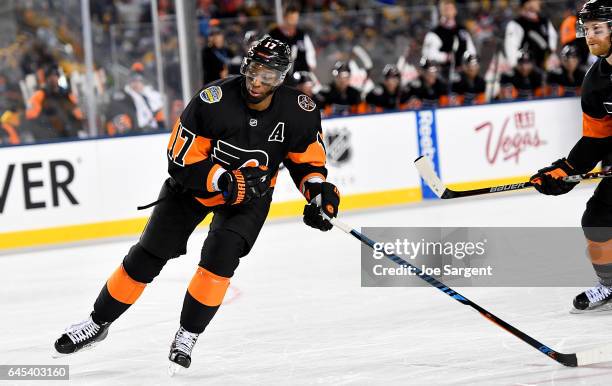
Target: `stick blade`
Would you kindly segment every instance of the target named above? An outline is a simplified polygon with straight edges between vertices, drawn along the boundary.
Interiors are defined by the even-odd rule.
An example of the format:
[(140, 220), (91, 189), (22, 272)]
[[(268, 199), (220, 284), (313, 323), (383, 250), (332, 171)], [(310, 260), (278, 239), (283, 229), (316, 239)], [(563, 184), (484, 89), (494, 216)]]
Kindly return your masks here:
[(427, 156), (421, 156), (414, 161), (414, 163), (416, 168), (421, 177), (432, 190), (439, 198), (442, 198), (444, 194), (447, 189), (436, 173), (434, 169), (433, 165), (431, 161)]
[(612, 344), (608, 344), (597, 348), (591, 349), (576, 353), (577, 363), (578, 366), (582, 366), (599, 363), (608, 362), (612, 362)]

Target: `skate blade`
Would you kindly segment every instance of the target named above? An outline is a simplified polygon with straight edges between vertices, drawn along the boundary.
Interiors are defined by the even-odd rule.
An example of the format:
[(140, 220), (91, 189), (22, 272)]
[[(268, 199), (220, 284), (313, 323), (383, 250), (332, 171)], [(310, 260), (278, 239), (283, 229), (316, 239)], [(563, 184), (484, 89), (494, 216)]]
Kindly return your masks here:
[(51, 356), (52, 358), (57, 359), (76, 354), (86, 351), (90, 350), (97, 345), (103, 341), (101, 340), (92, 343), (83, 347), (72, 353), (59, 353), (57, 350), (53, 349)]
[(612, 314), (612, 302), (608, 302), (603, 305), (592, 309), (581, 310), (574, 308), (570, 309), (570, 314)]
[(171, 378), (172, 377), (178, 373), (183, 369), (183, 367), (176, 363), (172, 362), (170, 362), (168, 366), (168, 374)]

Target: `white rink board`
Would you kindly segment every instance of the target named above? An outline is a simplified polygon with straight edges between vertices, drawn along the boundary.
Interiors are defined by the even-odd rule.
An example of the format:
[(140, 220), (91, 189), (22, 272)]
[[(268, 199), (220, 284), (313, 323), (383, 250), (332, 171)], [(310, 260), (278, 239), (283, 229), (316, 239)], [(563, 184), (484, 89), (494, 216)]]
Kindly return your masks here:
[[(5, 188), (9, 165), (15, 165), (8, 189), (4, 209), (0, 216), (0, 233), (4, 232), (115, 220), (143, 216), (144, 214), (135, 210), (137, 206), (153, 201), (156, 197), (166, 174), (165, 150), (167, 142), (167, 134), (97, 140), (67, 142), (63, 143), (5, 148), (0, 150), (0, 180)], [(74, 178), (66, 187), (79, 204), (73, 205), (62, 190), (58, 191), (59, 201), (57, 206), (53, 206), (50, 162), (59, 160), (69, 163), (74, 172)], [(43, 208), (26, 208), (26, 191), (30, 192), (31, 202), (36, 203), (45, 203)], [(57, 179), (60, 182), (67, 180), (68, 172), (66, 167), (58, 168)], [(23, 164), (41, 164), (43, 167), (33, 167), (26, 175), (22, 172)], [(24, 189), (24, 179), (43, 185)]]
[[(418, 173), (412, 165), (418, 154), (415, 113), (411, 112), (379, 114), (322, 120), (322, 125), (325, 138), (328, 161), (328, 179), (340, 187), (342, 195), (374, 192), (418, 187), (420, 183)], [(302, 198), (285, 168), (279, 175), (274, 195), (276, 202)]]
[(436, 113), (440, 172), (442, 180), (447, 183), (464, 182), (530, 175), (539, 169), (562, 157), (566, 156), (582, 134), (581, 110), (579, 97), (548, 100), (498, 104), (460, 108), (439, 109)]
[[(169, 133), (129, 137), (0, 148), (0, 195), (5, 187), (10, 166), (14, 165), (6, 196), (6, 201), (0, 217), (0, 233), (146, 217), (151, 210), (137, 211), (135, 207), (154, 201), (167, 174), (166, 150)], [(323, 120), (324, 133), (337, 136), (328, 147), (331, 159), (338, 158), (338, 162), (329, 161), (329, 178), (341, 187), (343, 195), (416, 187), (419, 183), (417, 173), (411, 166), (417, 152), (414, 113), (406, 112)], [(53, 206), (50, 161), (63, 161), (71, 166), (57, 166), (56, 182), (67, 182), (68, 167), (74, 171), (73, 180), (66, 184), (66, 188), (79, 204), (73, 205), (62, 190), (58, 188), (58, 206)], [(279, 174), (275, 196), (276, 203), (302, 199), (285, 169)], [(30, 169), (25, 179), (31, 184), (43, 184), (24, 189), (23, 164), (41, 164)], [(30, 202), (45, 204), (40, 208), (26, 208), (26, 191), (30, 193)]]

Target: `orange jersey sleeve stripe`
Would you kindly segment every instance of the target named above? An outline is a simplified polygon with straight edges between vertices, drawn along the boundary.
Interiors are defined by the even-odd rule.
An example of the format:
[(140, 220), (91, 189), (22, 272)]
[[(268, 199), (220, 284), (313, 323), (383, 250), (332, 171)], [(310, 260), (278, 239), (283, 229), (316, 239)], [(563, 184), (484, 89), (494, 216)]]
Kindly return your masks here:
[(604, 242), (598, 242), (587, 240), (587, 247), (592, 264), (601, 265), (612, 264), (612, 239)]
[(217, 170), (221, 168), (221, 166), (215, 163), (208, 174), (208, 175), (206, 183), (206, 190), (210, 192), (214, 192), (213, 182), (213, 178)]
[(208, 207), (210, 207), (220, 205), (225, 203), (225, 201), (221, 193), (218, 194), (210, 198), (207, 198), (193, 197), (202, 204)]
[(322, 146), (316, 139), (313, 143), (311, 143), (303, 153), (295, 153), (289, 152), (288, 157), (291, 161), (298, 164), (302, 164), (307, 163), (319, 167), (325, 166), (325, 161), (326, 157), (325, 152)]
[[(181, 135), (181, 130), (189, 130), (181, 125), (180, 120), (177, 120), (174, 126), (167, 149), (175, 149), (172, 155), (175, 159), (178, 154), (184, 151), (183, 147), (188, 146), (184, 156), (184, 161), (185, 165), (193, 164), (206, 159), (209, 158), (212, 142), (210, 139), (201, 136), (197, 136), (192, 140), (186, 136)], [(192, 132), (191, 137), (195, 136)]]
[(583, 113), (583, 136), (595, 138), (604, 138), (612, 136), (612, 116), (608, 115), (600, 119), (592, 117), (585, 113)]
[(188, 288), (188, 293), (200, 303), (212, 307), (221, 305), (231, 279), (216, 275), (209, 271), (199, 266), (191, 281)]
[(113, 298), (124, 304), (133, 304), (140, 296), (147, 284), (136, 281), (129, 276), (122, 265), (120, 265), (111, 276), (106, 283), (108, 291)]

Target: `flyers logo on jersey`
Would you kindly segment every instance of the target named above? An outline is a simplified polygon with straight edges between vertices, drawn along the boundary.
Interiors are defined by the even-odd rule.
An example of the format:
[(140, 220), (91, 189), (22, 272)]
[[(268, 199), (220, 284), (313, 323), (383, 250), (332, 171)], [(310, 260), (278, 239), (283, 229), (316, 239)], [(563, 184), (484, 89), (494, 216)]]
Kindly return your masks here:
[(212, 152), (212, 159), (222, 165), (225, 169), (232, 170), (247, 166), (268, 166), (269, 158), (267, 153), (262, 150), (253, 150), (243, 149), (221, 140), (218, 140)]
[(298, 105), (304, 110), (309, 112), (314, 110), (316, 108), (316, 104), (315, 103), (311, 98), (304, 94), (300, 94), (298, 97)]
[(218, 86), (212, 86), (205, 89), (200, 92), (200, 98), (205, 102), (210, 104), (218, 102), (222, 99), (222, 89)]

